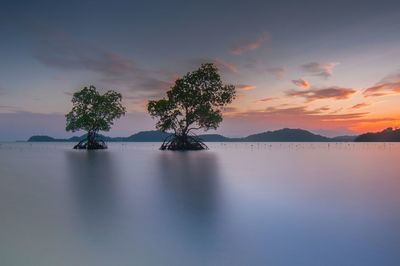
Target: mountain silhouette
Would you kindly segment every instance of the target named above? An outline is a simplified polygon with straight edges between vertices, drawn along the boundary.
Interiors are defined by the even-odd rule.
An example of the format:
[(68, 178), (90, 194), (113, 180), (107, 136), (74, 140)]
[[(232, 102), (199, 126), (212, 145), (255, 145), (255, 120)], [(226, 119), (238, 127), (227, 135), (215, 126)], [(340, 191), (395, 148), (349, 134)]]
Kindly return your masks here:
[[(97, 137), (98, 139), (109, 142), (158, 142), (163, 140), (170, 135), (170, 133), (166, 133), (159, 131), (142, 131), (127, 137), (110, 137), (99, 134)], [(48, 136), (43, 135), (39, 135), (33, 136), (28, 139), (28, 142), (78, 142), (86, 138), (88, 134), (85, 134), (81, 136), (75, 136), (70, 138), (64, 139), (59, 139)]]
[(243, 139), (244, 141), (255, 142), (286, 142), (290, 141), (303, 142), (324, 142), (331, 141), (330, 138), (319, 135), (314, 134), (308, 131), (300, 129), (293, 129), (285, 128), (283, 129), (274, 131), (270, 131), (258, 134), (250, 135)]
[(400, 142), (400, 129), (399, 129), (388, 128), (380, 132), (374, 133), (369, 133), (363, 134), (359, 136), (354, 140), (357, 142)]
[[(230, 138), (217, 134), (204, 134), (197, 136), (205, 142), (344, 142), (353, 141), (357, 136), (339, 136), (334, 138), (330, 138), (309, 132), (309, 131), (301, 129), (295, 129), (285, 128), (274, 131), (269, 131), (251, 135), (241, 138)], [(162, 142), (167, 137), (172, 134), (159, 131), (142, 131), (127, 137), (110, 137), (102, 135), (98, 135), (98, 138), (107, 142)], [(65, 139), (59, 139), (48, 136), (41, 135), (33, 136), (28, 139), (28, 142), (78, 142), (86, 137), (86, 134), (81, 136), (76, 136)]]

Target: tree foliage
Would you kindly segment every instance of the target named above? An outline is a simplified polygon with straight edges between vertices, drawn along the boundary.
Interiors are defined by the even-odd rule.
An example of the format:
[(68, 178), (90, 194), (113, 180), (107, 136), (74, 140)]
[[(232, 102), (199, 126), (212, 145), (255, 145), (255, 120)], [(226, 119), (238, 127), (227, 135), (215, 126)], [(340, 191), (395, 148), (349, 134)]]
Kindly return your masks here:
[(188, 73), (181, 78), (177, 79), (175, 83), (167, 93), (167, 97), (159, 100), (149, 101), (148, 106), (148, 111), (153, 118), (159, 118), (156, 127), (162, 131), (172, 131), (174, 135), (184, 139), (192, 130), (203, 129), (203, 130), (216, 129), (222, 121), (222, 111), (225, 106), (233, 101), (235, 97), (235, 86), (223, 84), (217, 68), (212, 63), (202, 64), (199, 69)]
[(93, 85), (89, 87), (85, 87), (80, 91), (73, 94), (72, 102), (73, 106), (72, 110), (66, 115), (66, 130), (74, 132), (80, 130), (84, 130), (88, 132), (88, 142), (93, 141), (98, 131), (108, 131), (110, 130), (114, 120), (124, 115), (126, 111), (125, 107), (123, 107), (121, 102), (122, 96), (120, 93), (110, 90), (103, 94), (99, 93)]

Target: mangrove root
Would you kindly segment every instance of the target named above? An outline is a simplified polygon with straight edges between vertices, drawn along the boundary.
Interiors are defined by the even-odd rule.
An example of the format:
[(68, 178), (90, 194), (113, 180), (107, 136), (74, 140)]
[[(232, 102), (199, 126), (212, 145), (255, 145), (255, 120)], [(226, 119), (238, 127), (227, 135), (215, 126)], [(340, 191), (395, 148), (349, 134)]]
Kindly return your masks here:
[(85, 149), (90, 150), (103, 149), (107, 149), (107, 146), (103, 140), (95, 140), (89, 141), (85, 139), (85, 140), (80, 141), (79, 143), (74, 146), (74, 149)]
[(163, 143), (160, 148), (160, 150), (176, 150), (180, 151), (189, 150), (204, 150), (209, 148), (204, 144), (200, 138), (195, 135), (190, 135), (182, 136), (173, 134), (165, 139)]

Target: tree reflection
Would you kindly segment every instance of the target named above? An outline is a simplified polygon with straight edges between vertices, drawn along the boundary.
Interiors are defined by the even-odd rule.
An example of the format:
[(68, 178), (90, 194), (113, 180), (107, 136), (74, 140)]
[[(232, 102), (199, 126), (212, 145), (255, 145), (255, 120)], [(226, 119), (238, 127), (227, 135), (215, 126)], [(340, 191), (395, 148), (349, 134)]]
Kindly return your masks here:
[[(217, 156), (209, 151), (201, 151), (197, 152), (161, 152), (159, 155), (158, 165), (160, 172), (160, 183), (159, 196), (166, 211), (164, 217), (169, 217), (176, 238), (182, 238), (191, 241), (185, 241), (185, 243), (192, 243), (198, 245), (212, 245), (217, 236), (218, 232), (217, 224), (221, 214), (220, 205), (222, 196), (219, 190), (219, 176)], [(213, 250), (209, 249), (201, 248), (201, 250)], [(192, 247), (196, 249), (200, 247)]]
[(88, 152), (66, 151), (66, 158), (70, 172), (70, 176), (72, 192), (76, 203), (74, 206), (78, 217), (86, 232), (92, 233), (98, 236), (106, 234), (111, 230), (116, 217), (118, 204), (117, 203), (116, 178), (116, 168), (111, 153), (106, 151), (102, 152)]

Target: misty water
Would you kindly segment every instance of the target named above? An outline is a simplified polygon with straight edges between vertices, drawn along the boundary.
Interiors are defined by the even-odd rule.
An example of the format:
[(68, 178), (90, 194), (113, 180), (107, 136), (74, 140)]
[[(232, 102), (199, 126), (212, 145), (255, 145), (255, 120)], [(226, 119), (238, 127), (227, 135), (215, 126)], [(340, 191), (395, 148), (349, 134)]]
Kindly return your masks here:
[(400, 144), (332, 143), (211, 143), (209, 151), (181, 152), (158, 151), (159, 143), (112, 143), (108, 150), (91, 152), (71, 150), (73, 143), (1, 143), (0, 149), (0, 265), (218, 265), (400, 265)]

